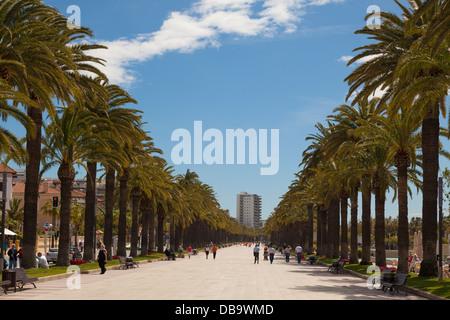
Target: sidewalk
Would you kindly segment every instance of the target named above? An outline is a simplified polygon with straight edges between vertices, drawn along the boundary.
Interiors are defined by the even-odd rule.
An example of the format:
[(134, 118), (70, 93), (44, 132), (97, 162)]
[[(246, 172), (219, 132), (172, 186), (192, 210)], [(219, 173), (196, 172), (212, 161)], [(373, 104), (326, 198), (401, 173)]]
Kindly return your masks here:
[(207, 260), (203, 251), (195, 256), (174, 261), (160, 261), (140, 264), (139, 268), (124, 270), (108, 270), (103, 276), (96, 272), (81, 275), (79, 281), (80, 289), (68, 289), (67, 284), (68, 279), (60, 279), (49, 281), (38, 281), (36, 289), (31, 286), (26, 286), (23, 291), (15, 293), (11, 291), (8, 295), (0, 294), (0, 300), (61, 300), (70, 299), (91, 300), (106, 299), (189, 300), (353, 300), (422, 300), (426, 298), (409, 293), (406, 297), (403, 292), (394, 295), (366, 288), (366, 280), (349, 274), (334, 274), (327, 272), (327, 267), (319, 265), (299, 264), (293, 259), (287, 264), (278, 252), (272, 265), (261, 256), (259, 264), (253, 264), (252, 248), (241, 246), (233, 246), (218, 250), (216, 260), (210, 254)]

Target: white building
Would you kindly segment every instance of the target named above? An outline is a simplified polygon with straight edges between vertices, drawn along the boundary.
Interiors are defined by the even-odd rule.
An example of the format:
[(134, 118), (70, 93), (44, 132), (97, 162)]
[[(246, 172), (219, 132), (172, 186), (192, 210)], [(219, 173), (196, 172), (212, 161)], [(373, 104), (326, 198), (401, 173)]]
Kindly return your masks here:
[(237, 194), (237, 213), (236, 217), (238, 222), (243, 225), (255, 228), (262, 228), (261, 221), (261, 196), (256, 194), (249, 194), (245, 192), (241, 192), (240, 194)]

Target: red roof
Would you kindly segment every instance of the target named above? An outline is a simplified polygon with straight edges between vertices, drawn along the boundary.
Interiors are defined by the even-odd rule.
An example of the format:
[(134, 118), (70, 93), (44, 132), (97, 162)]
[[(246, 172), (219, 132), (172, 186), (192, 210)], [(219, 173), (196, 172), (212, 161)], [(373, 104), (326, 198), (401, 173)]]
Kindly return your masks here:
[(17, 176), (17, 172), (10, 168), (4, 164), (2, 164), (4, 163), (0, 164), (0, 171), (1, 173), (5, 171), (8, 173), (12, 173), (13, 177), (16, 178)]

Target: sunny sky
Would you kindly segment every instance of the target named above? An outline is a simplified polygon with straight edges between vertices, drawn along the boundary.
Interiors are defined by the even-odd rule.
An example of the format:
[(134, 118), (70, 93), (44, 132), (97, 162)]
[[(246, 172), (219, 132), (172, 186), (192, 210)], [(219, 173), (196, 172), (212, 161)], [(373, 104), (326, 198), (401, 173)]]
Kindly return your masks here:
[[(194, 135), (194, 121), (202, 121), (203, 131), (217, 128), (225, 137), (226, 129), (279, 130), (279, 171), (274, 175), (260, 175), (261, 164), (205, 164), (175, 165), (176, 173), (184, 173), (188, 167), (199, 174), (201, 180), (213, 186), (223, 209), (229, 209), (232, 216), (236, 215), (236, 194), (242, 191), (262, 195), (262, 218), (266, 220), (293, 179), (306, 144), (305, 137), (314, 132), (314, 123), (323, 121), (336, 107), (345, 102), (348, 86), (343, 80), (353, 69), (345, 65), (353, 49), (367, 43), (367, 38), (353, 33), (365, 25), (364, 18), (370, 6), (376, 5), (383, 11), (399, 12), (393, 0), (133, 0), (126, 1), (112, 0), (48, 0), (44, 3), (57, 7), (67, 18), (73, 14), (73, 4), (80, 9), (81, 24), (92, 29), (95, 35), (94, 41), (107, 45), (109, 50), (96, 53), (108, 61), (105, 71), (111, 82), (125, 87), (139, 103), (137, 107), (144, 112), (145, 128), (150, 131), (156, 145), (164, 151), (164, 156), (172, 165), (171, 152), (177, 142), (171, 141), (171, 134), (178, 129), (185, 129)], [(421, 197), (416, 197), (410, 204), (410, 214), (421, 212)], [(387, 215), (396, 215), (396, 205), (387, 204)]]

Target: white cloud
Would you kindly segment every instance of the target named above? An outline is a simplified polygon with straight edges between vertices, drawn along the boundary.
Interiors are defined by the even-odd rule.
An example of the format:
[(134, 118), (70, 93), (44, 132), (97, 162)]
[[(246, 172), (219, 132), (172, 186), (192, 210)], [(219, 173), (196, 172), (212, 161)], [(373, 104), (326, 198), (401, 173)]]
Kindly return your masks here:
[(190, 8), (182, 12), (176, 11), (170, 13), (158, 31), (139, 35), (131, 39), (123, 38), (111, 41), (99, 41), (109, 48), (106, 50), (100, 50), (94, 54), (106, 60), (106, 67), (102, 68), (108, 77), (110, 82), (125, 86), (129, 86), (137, 80), (136, 74), (130, 70), (133, 64), (141, 63), (168, 52), (190, 53), (203, 48), (220, 46), (220, 35), (233, 35), (238, 37), (261, 36), (267, 37), (275, 35), (279, 32), (291, 33), (297, 31), (297, 24), (301, 21), (300, 17), (306, 13), (306, 6), (312, 6), (323, 5), (334, 2), (341, 2), (346, 0), (199, 0), (194, 2)]
[[(372, 56), (367, 56), (360, 59), (354, 62), (354, 63), (359, 64), (361, 64), (369, 61), (376, 58), (381, 55), (370, 55)], [(354, 58), (353, 56), (349, 56), (343, 55), (345, 56), (341, 56), (338, 60), (340, 62), (348, 63), (350, 60)]]

